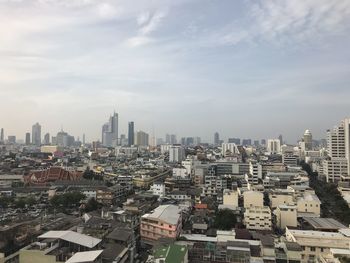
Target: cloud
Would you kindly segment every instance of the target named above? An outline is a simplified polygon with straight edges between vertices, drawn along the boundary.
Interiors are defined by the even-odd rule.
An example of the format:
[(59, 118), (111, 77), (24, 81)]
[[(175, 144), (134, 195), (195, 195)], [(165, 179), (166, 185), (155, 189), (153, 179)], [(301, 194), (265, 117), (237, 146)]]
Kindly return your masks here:
[(119, 10), (114, 6), (107, 3), (103, 3), (99, 5), (97, 9), (98, 11), (98, 13), (101, 18), (108, 19), (114, 18), (120, 14), (121, 12), (120, 8)]

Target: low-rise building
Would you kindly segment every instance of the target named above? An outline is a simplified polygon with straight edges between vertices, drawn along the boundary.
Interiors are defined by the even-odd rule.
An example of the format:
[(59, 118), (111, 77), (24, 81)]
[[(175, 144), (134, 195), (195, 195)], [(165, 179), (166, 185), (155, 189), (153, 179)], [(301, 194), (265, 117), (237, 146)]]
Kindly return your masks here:
[(244, 215), (244, 225), (245, 223), (247, 229), (252, 230), (271, 230), (272, 225), (271, 218), (271, 211), (269, 207), (265, 206), (266, 207), (256, 206), (251, 206), (246, 208)]
[(158, 207), (151, 213), (144, 214), (141, 218), (141, 229), (140, 227), (141, 237), (142, 241), (146, 243), (152, 243), (162, 238), (175, 240), (179, 235), (181, 230), (182, 224), (182, 219), (181, 210), (178, 206), (174, 205), (162, 205)]

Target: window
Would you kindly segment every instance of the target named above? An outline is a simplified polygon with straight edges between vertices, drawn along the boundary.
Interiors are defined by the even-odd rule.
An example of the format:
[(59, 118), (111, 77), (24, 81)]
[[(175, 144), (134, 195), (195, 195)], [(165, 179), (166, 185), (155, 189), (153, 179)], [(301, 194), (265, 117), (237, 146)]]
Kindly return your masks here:
[(315, 252), (316, 250), (316, 248), (314, 247), (310, 247), (310, 251)]
[(324, 248), (320, 248), (320, 251), (323, 252), (324, 252)]

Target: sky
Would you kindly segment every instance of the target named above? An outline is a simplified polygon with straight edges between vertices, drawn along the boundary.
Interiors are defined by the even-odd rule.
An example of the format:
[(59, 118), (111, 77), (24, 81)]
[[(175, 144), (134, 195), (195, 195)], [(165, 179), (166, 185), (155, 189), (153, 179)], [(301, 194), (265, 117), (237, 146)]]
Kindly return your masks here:
[(135, 121), (135, 130), (142, 130), (163, 138), (166, 133), (175, 133), (178, 137), (199, 136), (205, 141), (212, 141), (214, 132), (218, 131), (222, 140), (229, 137), (252, 138), (275, 138), (281, 133), (287, 142), (294, 142), (300, 138), (306, 129), (310, 129), (316, 139), (325, 137), (325, 132), (350, 114), (350, 0), (176, 0), (0, 0), (0, 127), (5, 128), (5, 135), (15, 135), (21, 139), (36, 121), (42, 125), (42, 133), (50, 132), (53, 136), (61, 127), (70, 134), (81, 137), (84, 132), (88, 141), (100, 139), (102, 126), (114, 110), (119, 113), (120, 133), (127, 133), (127, 121)]

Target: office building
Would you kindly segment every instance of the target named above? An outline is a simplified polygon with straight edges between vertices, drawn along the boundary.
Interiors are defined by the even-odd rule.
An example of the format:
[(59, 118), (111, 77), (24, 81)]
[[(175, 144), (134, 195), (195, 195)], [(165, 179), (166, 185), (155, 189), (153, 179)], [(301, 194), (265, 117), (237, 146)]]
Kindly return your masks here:
[(30, 134), (28, 131), (25, 135), (25, 143), (26, 145), (30, 145)]
[(136, 134), (136, 145), (139, 146), (148, 146), (149, 144), (149, 134), (146, 134), (148, 133), (142, 131), (138, 131)]
[(134, 122), (132, 121), (128, 123), (128, 146), (131, 146), (135, 144), (134, 139), (135, 134), (134, 129)]
[(102, 145), (108, 147), (114, 147), (118, 145), (118, 115), (115, 111), (114, 113), (111, 117), (110, 115), (109, 121), (102, 126)]
[(42, 145), (41, 144), (41, 125), (38, 123), (37, 123), (32, 126), (32, 144), (38, 146)]

